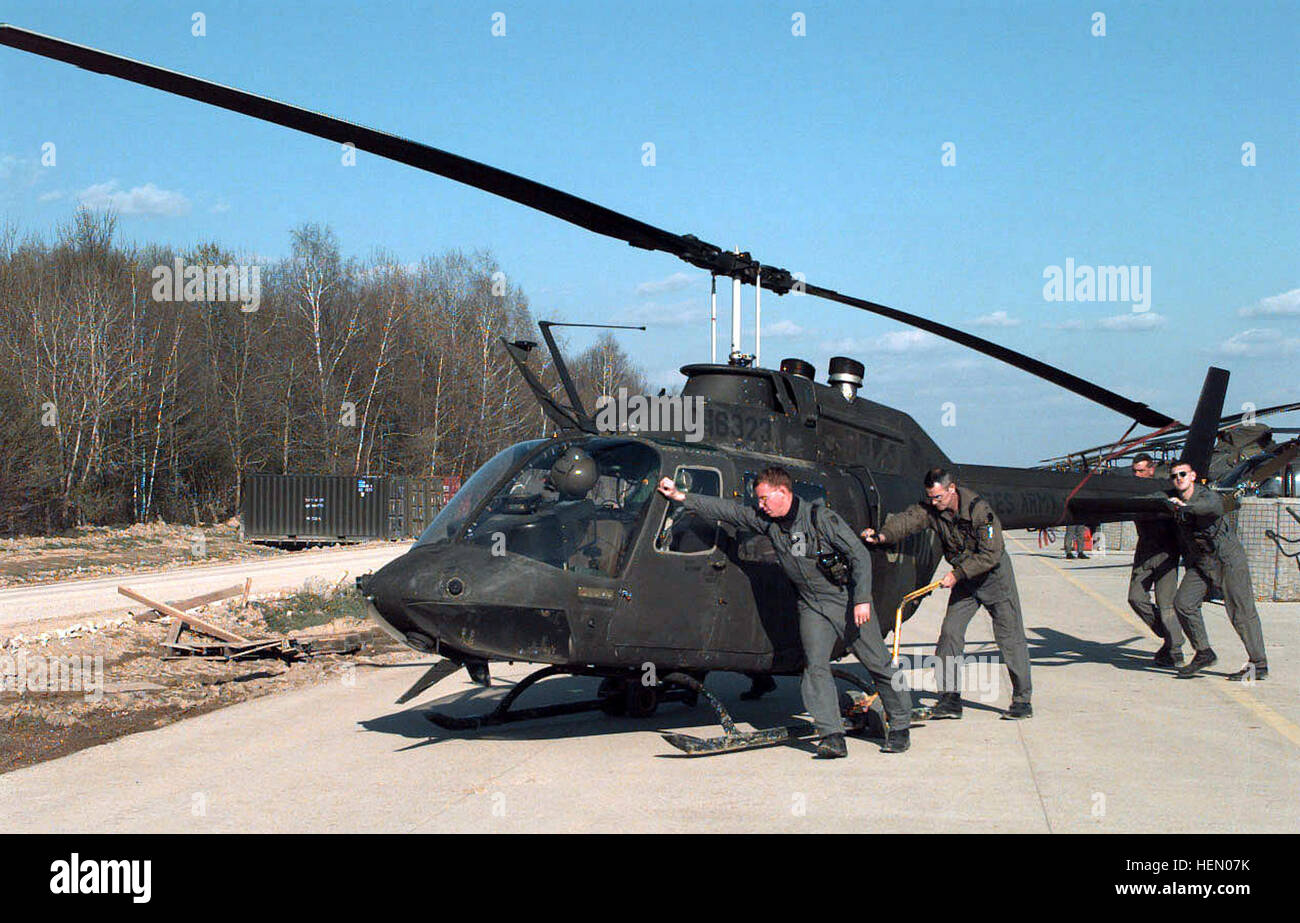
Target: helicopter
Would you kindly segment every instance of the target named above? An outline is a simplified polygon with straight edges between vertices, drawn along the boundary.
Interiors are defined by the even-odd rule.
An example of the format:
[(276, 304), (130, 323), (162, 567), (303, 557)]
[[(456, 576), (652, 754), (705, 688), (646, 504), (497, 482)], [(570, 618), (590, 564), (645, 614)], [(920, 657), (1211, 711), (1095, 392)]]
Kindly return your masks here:
[[(1220, 492), (1253, 492), (1261, 496), (1295, 495), (1293, 462), (1300, 456), (1300, 428), (1268, 426), (1258, 421), (1263, 417), (1300, 410), (1300, 402), (1291, 402), (1222, 417), (1219, 421), (1215, 442), (1205, 478), (1211, 488)], [(1095, 446), (1041, 461), (1039, 466), (1052, 469), (1087, 468), (1091, 459), (1101, 459), (1110, 464), (1130, 459), (1141, 450), (1157, 458), (1156, 477), (1167, 477), (1169, 465), (1181, 457), (1186, 445), (1186, 427), (1178, 426), (1136, 448), (1113, 452), (1110, 445)], [(1278, 443), (1274, 435), (1290, 434), (1293, 438)]]
[[(993, 357), (1155, 429), (1116, 448), (1134, 447), (1182, 426), (1172, 417), (1027, 355), (933, 320), (813, 284), (740, 251), (730, 252), (690, 234), (676, 234), (543, 184), (449, 152), (299, 107), (1, 23), (0, 44), (175, 94), (356, 148), (466, 184), (642, 249), (666, 252), (733, 284), (731, 353), (728, 361), (685, 365), (681, 398), (702, 406), (702, 429), (693, 434), (671, 417), (651, 425), (602, 426), (580, 398), (547, 321), (539, 324), (565, 395), (555, 397), (529, 364), (535, 341), (501, 341), (555, 429), (551, 437), (511, 445), (478, 468), (404, 555), (356, 581), (373, 621), (413, 650), (443, 657), (397, 701), (408, 701), (460, 666), (479, 684), (491, 684), (490, 664), (515, 661), (543, 665), (512, 688), (493, 712), (468, 718), (428, 713), (443, 728), (465, 729), (595, 709), (647, 717), (663, 702), (709, 702), (726, 732), (723, 747), (696, 747), (698, 753), (761, 746), (783, 739), (781, 733), (740, 734), (725, 706), (703, 685), (710, 671), (791, 676), (803, 668), (793, 593), (766, 538), (688, 516), (653, 488), (663, 475), (695, 493), (749, 499), (759, 472), (774, 464), (791, 472), (797, 497), (833, 508), (859, 532), (917, 500), (921, 472), (939, 465), (990, 502), (1007, 530), (1166, 515), (1151, 483), (1114, 470), (1081, 472), (954, 463), (910, 415), (864, 397), (865, 367), (852, 357), (834, 357), (822, 383), (809, 362), (793, 357), (766, 369), (739, 352), (739, 291), (742, 283), (783, 296), (793, 291), (893, 319)], [(871, 547), (874, 612), (912, 615), (920, 600), (906, 598), (929, 584), (942, 556), (937, 539), (926, 530), (891, 548)], [(1207, 470), (1226, 392), (1228, 371), (1209, 369), (1183, 448), (1199, 472)], [(516, 710), (519, 696), (542, 679), (563, 674), (601, 677), (601, 689), (593, 700)], [(836, 670), (836, 676), (870, 697), (872, 688), (853, 673)], [(883, 635), (893, 629), (892, 619), (874, 619)]]

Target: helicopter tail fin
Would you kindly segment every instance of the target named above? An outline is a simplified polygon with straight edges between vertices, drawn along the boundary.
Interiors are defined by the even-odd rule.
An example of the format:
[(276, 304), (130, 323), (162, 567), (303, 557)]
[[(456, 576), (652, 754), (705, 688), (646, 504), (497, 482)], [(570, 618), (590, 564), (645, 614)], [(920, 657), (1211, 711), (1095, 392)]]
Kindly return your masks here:
[(1217, 437), (1229, 376), (1229, 371), (1211, 366), (1207, 372), (1194, 415), (1190, 424), (1181, 460), (1190, 463), (1200, 476), (1208, 476), (1210, 463)]

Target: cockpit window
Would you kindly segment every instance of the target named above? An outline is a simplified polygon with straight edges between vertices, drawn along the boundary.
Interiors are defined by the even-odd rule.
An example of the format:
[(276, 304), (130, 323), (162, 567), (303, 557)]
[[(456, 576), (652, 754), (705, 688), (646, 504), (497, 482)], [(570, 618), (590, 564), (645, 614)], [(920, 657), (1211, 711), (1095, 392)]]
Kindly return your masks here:
[(659, 454), (643, 443), (602, 438), (552, 443), (534, 455), (499, 487), (464, 532), (464, 541), (488, 547), (498, 554), (518, 554), (564, 570), (596, 575), (615, 576), (620, 571), (654, 490), (652, 479), (659, 469)]
[[(700, 516), (690, 515), (681, 507), (671, 504), (666, 511), (656, 541), (656, 549), (661, 552), (691, 554), (711, 551), (716, 545), (718, 528), (716, 523)], [(701, 495), (715, 497), (721, 496), (721, 474), (717, 469), (679, 466), (673, 479), (682, 490)]]
[(525, 458), (548, 441), (539, 439), (516, 444), (501, 451), (487, 462), (467, 480), (421, 534), (416, 542), (416, 546), (450, 541), (455, 538), (466, 520), (496, 483)]

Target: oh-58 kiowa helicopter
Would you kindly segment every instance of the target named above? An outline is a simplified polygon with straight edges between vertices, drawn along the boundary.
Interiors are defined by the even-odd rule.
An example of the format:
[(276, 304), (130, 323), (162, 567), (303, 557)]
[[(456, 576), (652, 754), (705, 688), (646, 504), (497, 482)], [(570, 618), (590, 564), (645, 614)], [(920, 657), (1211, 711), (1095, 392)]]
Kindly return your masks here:
[[(520, 661), (547, 665), (514, 687), (493, 713), (473, 718), (430, 715), (442, 726), (462, 728), (596, 709), (646, 716), (663, 700), (693, 701), (704, 694), (727, 731), (716, 746), (675, 739), (689, 753), (771, 744), (782, 733), (738, 733), (726, 710), (701, 684), (710, 670), (792, 675), (803, 665), (791, 590), (765, 539), (687, 517), (652, 488), (664, 474), (702, 494), (744, 498), (762, 469), (776, 463), (791, 471), (799, 497), (827, 503), (860, 531), (916, 500), (922, 471), (941, 464), (992, 504), (1007, 529), (1161, 516), (1160, 502), (1136, 499), (1154, 484), (1108, 470), (1087, 478), (1077, 472), (953, 464), (911, 416), (859, 395), (865, 368), (852, 358), (832, 358), (827, 383), (819, 383), (809, 363), (787, 359), (776, 369), (758, 367), (739, 354), (738, 303), (734, 296), (731, 361), (685, 366), (681, 398), (703, 398), (703, 438), (691, 442), (680, 420), (635, 432), (602, 430), (581, 400), (546, 323), (540, 325), (568, 400), (555, 399), (527, 364), (534, 342), (502, 342), (556, 428), (555, 437), (513, 445), (475, 472), (406, 554), (357, 582), (380, 626), (411, 648), (445, 657), (398, 701), (408, 701), (457, 664), (486, 685), (490, 662)], [(422, 144), (248, 93), (7, 25), (0, 25), (0, 43), (315, 135), (456, 180), (642, 249), (664, 251), (717, 276), (783, 295), (794, 289), (920, 328), (1036, 375), (1160, 432), (1179, 425), (1173, 418), (1031, 357), (928, 319), (798, 280), (785, 269), (650, 225), (540, 183)], [(893, 548), (872, 548), (874, 621), (886, 634), (903, 597), (929, 583), (941, 556), (937, 541), (926, 531)], [(601, 694), (593, 700), (513, 711), (518, 696), (539, 679), (560, 673), (603, 677)], [(1209, 460), (1229, 373), (1211, 368), (1190, 426), (1185, 451), (1194, 463)], [(642, 684), (646, 664), (655, 666), (656, 684)], [(870, 689), (852, 674), (837, 672), (841, 679)]]

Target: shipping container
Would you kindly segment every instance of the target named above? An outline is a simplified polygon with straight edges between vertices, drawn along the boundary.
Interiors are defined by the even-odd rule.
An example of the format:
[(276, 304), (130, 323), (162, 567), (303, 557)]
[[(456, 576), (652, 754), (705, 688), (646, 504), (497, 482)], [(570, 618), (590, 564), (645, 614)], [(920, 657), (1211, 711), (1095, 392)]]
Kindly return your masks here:
[(294, 545), (347, 543), (380, 540), (400, 540), (416, 537), (459, 487), (459, 478), (417, 478), (390, 476), (338, 476), (250, 474), (243, 479), (240, 530), (244, 541)]

